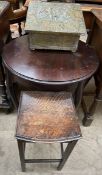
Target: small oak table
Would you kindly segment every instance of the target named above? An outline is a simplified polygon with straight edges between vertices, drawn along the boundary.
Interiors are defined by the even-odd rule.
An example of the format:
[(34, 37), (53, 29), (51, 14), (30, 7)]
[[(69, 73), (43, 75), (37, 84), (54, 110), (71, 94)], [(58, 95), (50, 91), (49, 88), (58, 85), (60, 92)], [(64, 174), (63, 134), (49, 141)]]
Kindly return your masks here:
[(11, 96), (11, 98), (15, 106), (18, 107), (20, 92), (24, 90), (32, 91), (32, 90), (55, 91), (69, 91), (72, 93), (74, 101), (75, 106), (78, 107), (81, 101), (83, 89), (85, 81), (93, 75), (97, 69), (99, 64), (98, 59), (93, 49), (89, 48), (86, 44), (80, 41), (79, 44), (78, 51), (75, 53), (65, 51), (39, 50), (32, 51), (29, 49), (28, 40), (28, 36), (24, 36), (17, 39), (16, 39), (5, 46), (3, 56), (3, 60), (5, 68), (6, 74), (8, 91), (10, 92)]

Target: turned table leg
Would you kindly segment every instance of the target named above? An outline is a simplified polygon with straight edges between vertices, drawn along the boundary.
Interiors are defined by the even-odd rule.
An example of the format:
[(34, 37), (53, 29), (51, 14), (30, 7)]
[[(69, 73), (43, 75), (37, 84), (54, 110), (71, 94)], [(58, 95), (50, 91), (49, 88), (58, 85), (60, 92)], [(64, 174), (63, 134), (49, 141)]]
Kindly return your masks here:
[(0, 55), (0, 86), (1, 100), (0, 108), (2, 109), (6, 109), (5, 110), (7, 113), (9, 111), (11, 107), (10, 102), (8, 99), (6, 89), (5, 81), (5, 77), (4, 70), (2, 64), (2, 59)]

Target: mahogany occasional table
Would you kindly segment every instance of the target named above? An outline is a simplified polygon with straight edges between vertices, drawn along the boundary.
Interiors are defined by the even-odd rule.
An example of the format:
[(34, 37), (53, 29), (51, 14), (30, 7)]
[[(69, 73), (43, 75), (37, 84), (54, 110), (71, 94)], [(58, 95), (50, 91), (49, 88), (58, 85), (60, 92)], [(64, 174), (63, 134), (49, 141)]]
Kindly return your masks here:
[[(93, 49), (89, 48), (86, 44), (80, 41), (78, 51), (75, 53), (70, 52), (66, 51), (60, 51), (42, 50), (38, 50), (32, 51), (29, 49), (28, 40), (28, 36), (24, 36), (10, 42), (10, 43), (5, 46), (3, 56), (3, 60), (5, 68), (6, 74), (6, 78), (8, 90), (11, 96), (11, 98), (15, 106), (18, 108), (19, 99), (20, 95), (20, 92), (24, 90), (24, 91), (28, 90), (29, 91), (35, 90), (52, 91), (67, 91), (71, 92), (73, 97), (76, 108), (78, 107), (81, 101), (83, 89), (85, 81), (93, 75), (97, 69), (99, 64), (98, 59)], [(84, 122), (88, 121), (85, 117)]]

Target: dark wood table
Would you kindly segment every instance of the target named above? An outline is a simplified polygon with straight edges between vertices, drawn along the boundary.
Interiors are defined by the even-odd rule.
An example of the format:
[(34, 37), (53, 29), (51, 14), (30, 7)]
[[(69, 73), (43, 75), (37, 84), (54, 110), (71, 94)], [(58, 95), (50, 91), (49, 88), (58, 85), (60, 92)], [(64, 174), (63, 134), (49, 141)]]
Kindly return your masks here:
[(11, 96), (11, 98), (16, 107), (18, 107), (20, 92), (23, 90), (33, 90), (56, 91), (69, 91), (72, 93), (74, 101), (75, 106), (78, 107), (81, 101), (82, 96), (83, 88), (85, 81), (93, 75), (97, 69), (99, 64), (98, 59), (93, 49), (92, 49), (88, 47), (84, 43), (80, 41), (78, 51), (75, 53), (70, 52), (66, 51), (60, 51), (42, 50), (38, 50), (32, 51), (29, 49), (28, 40), (28, 36), (24, 36), (17, 39), (16, 39), (5, 46), (3, 56), (3, 60), (5, 68), (6, 74), (6, 78), (8, 90)]
[(9, 101), (7, 97), (6, 89), (5, 80), (5, 76), (3, 67), (2, 63), (2, 59), (1, 55), (3, 47), (7, 40), (9, 35), (9, 31), (10, 27), (8, 17), (8, 12), (10, 5), (10, 3), (6, 1), (0, 1), (0, 97), (1, 95), (0, 109), (5, 109), (7, 112), (10, 108), (10, 104)]

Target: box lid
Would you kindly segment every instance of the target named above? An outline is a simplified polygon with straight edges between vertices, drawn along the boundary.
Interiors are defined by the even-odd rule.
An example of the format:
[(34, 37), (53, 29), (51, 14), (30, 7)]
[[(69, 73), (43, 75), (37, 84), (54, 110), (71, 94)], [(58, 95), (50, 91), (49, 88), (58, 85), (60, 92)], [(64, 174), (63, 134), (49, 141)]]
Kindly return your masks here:
[(75, 33), (79, 34), (86, 33), (86, 30), (83, 15), (79, 4), (69, 3), (64, 3), (46, 2), (37, 2), (31, 1), (29, 5), (25, 27), (25, 31), (45, 32), (70, 33)]
[(10, 3), (6, 1), (0, 1), (0, 15), (1, 17), (3, 13), (7, 10), (10, 5)]

